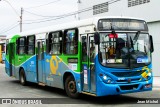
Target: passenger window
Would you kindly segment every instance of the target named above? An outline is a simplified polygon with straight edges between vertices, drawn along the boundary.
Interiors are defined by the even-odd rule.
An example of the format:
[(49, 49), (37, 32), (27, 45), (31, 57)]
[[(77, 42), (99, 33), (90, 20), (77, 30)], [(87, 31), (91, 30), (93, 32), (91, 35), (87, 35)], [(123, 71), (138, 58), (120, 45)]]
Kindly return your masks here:
[(75, 29), (71, 30), (66, 30), (64, 33), (64, 53), (67, 54), (77, 54), (78, 52), (78, 29)]
[(49, 53), (52, 54), (61, 54), (62, 52), (62, 32), (51, 32), (49, 35)]
[(28, 36), (27, 39), (27, 54), (34, 55), (35, 53), (35, 36), (34, 35), (32, 36)]
[(17, 49), (17, 53), (21, 55), (24, 54), (25, 54), (25, 46), (26, 38), (24, 37), (22, 37), (18, 39)]

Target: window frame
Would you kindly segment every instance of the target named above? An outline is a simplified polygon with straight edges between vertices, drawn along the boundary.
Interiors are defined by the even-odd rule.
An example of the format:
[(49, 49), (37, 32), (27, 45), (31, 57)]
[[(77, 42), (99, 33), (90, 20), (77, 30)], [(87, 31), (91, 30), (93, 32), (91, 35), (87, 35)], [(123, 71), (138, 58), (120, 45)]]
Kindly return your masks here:
[[(27, 35), (26, 42), (26, 53), (27, 55), (35, 55), (35, 43), (36, 40), (35, 35), (29, 35), (28, 37)], [(33, 40), (34, 43), (31, 45), (29, 45), (29, 38), (33, 36), (34, 38), (34, 42)], [(29, 53), (31, 54), (29, 54), (28, 50), (29, 52), (29, 46), (32, 46), (34, 48), (33, 53), (34, 54)]]
[[(17, 42), (17, 45), (16, 54), (21, 55), (22, 55), (26, 54), (26, 37), (24, 35), (23, 37), (19, 37), (16, 42)], [(22, 54), (20, 54), (19, 49), (21, 48), (19, 47), (24, 47), (24, 53)], [(20, 45), (20, 39), (23, 38), (24, 38), (24, 45)]]
[[(57, 31), (49, 32), (48, 37), (48, 42), (47, 40), (48, 44), (47, 42), (48, 45), (45, 46), (47, 46), (46, 49), (48, 48), (48, 54), (53, 55), (61, 55), (63, 51), (63, 45), (62, 47), (63, 43), (62, 44), (63, 40), (63, 32), (61, 30)], [(60, 51), (59, 52), (61, 53), (57, 54), (51, 53), (51, 45), (53, 45), (54, 44), (60, 44)], [(59, 33), (59, 38), (58, 36), (59, 40), (61, 36), (62, 40), (61, 39), (59, 43), (55, 42), (51, 42), (54, 40), (51, 40), (52, 36), (51, 34), (53, 33)]]
[[(78, 54), (78, 40), (80, 39), (78, 38), (78, 33), (79, 33), (79, 31), (78, 28), (71, 28), (71, 29), (66, 29), (64, 30), (64, 35), (63, 35), (63, 52), (65, 55), (77, 55)], [(76, 38), (75, 39), (77, 44), (77, 52), (73, 54), (67, 54), (65, 49), (66, 49), (66, 43), (68, 43), (66, 42), (66, 36), (68, 31), (70, 31), (70, 30), (75, 30), (75, 36)], [(75, 42), (72, 42), (72, 43), (74, 43), (75, 46)], [(77, 40), (76, 39), (77, 39)], [(71, 43), (71, 42), (70, 42)]]

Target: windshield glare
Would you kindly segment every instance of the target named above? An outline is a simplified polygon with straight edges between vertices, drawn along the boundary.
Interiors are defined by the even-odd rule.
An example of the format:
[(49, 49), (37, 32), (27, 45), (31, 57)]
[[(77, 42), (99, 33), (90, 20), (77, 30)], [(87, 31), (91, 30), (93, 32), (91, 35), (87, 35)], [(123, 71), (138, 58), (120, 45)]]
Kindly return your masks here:
[(112, 67), (124, 68), (133, 67), (139, 67), (147, 65), (151, 62), (150, 48), (149, 41), (149, 35), (146, 33), (142, 33), (136, 32), (138, 33), (116, 33), (115, 35), (108, 33), (100, 33), (100, 48), (101, 58), (102, 56), (101, 64), (105, 66)]

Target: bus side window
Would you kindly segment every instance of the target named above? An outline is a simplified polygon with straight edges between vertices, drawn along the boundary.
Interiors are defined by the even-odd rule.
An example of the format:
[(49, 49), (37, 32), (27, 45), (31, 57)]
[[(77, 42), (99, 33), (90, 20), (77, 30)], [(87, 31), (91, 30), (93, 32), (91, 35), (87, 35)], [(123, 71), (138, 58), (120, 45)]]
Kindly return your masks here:
[(25, 50), (26, 38), (24, 37), (20, 37), (22, 38), (18, 38), (17, 43), (17, 54), (21, 55), (24, 54), (25, 54)]
[(28, 36), (27, 39), (27, 54), (34, 55), (35, 53), (35, 36), (33, 34), (32, 36)]
[(60, 32), (51, 32), (49, 35), (49, 53), (52, 54), (61, 54), (62, 52), (62, 31), (58, 31)]
[(64, 53), (67, 54), (77, 54), (78, 52), (78, 29), (73, 29), (69, 30), (65, 30), (64, 35)]

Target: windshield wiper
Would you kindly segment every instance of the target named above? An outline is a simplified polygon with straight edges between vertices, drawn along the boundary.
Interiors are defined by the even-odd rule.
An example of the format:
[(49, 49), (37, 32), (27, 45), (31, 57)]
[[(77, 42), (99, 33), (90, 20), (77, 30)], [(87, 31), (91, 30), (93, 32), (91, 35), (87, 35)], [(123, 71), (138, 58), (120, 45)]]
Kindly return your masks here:
[(137, 41), (139, 37), (140, 33), (140, 31), (137, 31), (137, 32), (133, 39), (133, 42), (134, 46)]

